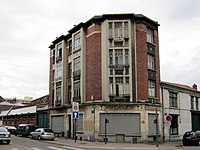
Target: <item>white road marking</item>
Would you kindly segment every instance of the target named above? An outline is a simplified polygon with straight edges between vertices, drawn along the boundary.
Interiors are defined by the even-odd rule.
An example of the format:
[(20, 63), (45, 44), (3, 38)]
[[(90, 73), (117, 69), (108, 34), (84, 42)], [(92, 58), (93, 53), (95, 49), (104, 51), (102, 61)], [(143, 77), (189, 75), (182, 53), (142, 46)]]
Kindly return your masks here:
[(84, 149), (74, 147), (64, 146), (62, 147), (75, 150), (86, 150)]
[(47, 148), (55, 150), (65, 150), (65, 149), (54, 147), (47, 147)]
[(43, 149), (37, 148), (33, 147), (33, 148), (30, 149), (32, 150), (45, 150)]

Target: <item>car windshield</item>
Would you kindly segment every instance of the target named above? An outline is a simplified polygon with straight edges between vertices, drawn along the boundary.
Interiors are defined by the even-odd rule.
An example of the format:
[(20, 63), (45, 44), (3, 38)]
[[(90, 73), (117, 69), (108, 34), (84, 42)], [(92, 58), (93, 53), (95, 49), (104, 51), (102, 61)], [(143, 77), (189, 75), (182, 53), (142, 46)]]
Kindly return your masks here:
[(53, 133), (53, 130), (51, 129), (44, 129), (45, 132), (48, 132)]
[(0, 127), (0, 132), (8, 132), (8, 130), (4, 127)]

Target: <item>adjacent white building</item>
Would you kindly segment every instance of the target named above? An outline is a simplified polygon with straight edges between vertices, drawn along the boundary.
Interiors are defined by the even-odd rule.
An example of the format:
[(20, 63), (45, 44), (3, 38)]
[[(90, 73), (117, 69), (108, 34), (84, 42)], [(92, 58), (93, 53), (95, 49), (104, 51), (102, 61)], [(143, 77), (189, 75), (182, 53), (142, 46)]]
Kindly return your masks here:
[[(163, 115), (162, 117), (163, 121), (163, 138), (165, 141), (170, 140), (181, 140), (185, 132), (191, 130), (200, 130), (200, 114), (199, 107), (200, 91), (197, 90), (197, 86), (195, 84), (191, 87), (186, 85), (179, 84), (166, 82), (161, 82), (161, 99)], [(170, 115), (172, 118), (171, 122), (167, 121), (166, 117)]]

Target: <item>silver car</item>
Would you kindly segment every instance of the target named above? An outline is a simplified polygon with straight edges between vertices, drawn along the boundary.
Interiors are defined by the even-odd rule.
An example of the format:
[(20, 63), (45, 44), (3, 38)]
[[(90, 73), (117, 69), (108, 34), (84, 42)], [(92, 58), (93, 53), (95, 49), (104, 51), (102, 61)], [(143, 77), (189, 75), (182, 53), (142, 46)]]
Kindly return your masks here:
[(5, 143), (9, 144), (11, 140), (11, 135), (9, 131), (3, 126), (0, 126), (0, 142), (7, 142)]
[(31, 132), (30, 136), (31, 134), (31, 139), (35, 139), (42, 140), (42, 139), (49, 140), (54, 140), (55, 138), (55, 136), (53, 130), (48, 128), (39, 128), (37, 129), (33, 132)]

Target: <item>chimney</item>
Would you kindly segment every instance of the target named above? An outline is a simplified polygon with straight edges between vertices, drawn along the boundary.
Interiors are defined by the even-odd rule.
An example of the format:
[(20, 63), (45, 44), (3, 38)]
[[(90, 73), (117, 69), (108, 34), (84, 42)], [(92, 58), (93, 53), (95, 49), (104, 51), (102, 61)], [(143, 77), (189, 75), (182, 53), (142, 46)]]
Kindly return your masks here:
[(192, 88), (193, 86), (193, 89), (197, 90), (197, 85), (195, 84), (193, 84)]

